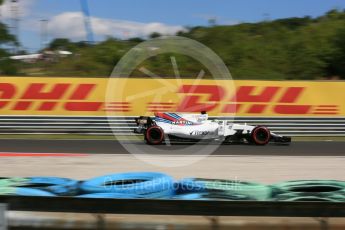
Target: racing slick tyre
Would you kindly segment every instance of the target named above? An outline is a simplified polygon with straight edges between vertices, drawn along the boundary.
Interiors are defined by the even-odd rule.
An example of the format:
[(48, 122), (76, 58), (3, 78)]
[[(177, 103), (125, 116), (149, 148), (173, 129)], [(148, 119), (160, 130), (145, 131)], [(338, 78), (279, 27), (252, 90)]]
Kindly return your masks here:
[(158, 145), (162, 143), (164, 139), (164, 132), (162, 128), (158, 126), (151, 126), (146, 130), (145, 137), (146, 142), (151, 145)]
[(271, 134), (268, 128), (261, 126), (257, 126), (252, 130), (250, 138), (251, 142), (257, 145), (264, 145), (268, 144), (271, 138)]

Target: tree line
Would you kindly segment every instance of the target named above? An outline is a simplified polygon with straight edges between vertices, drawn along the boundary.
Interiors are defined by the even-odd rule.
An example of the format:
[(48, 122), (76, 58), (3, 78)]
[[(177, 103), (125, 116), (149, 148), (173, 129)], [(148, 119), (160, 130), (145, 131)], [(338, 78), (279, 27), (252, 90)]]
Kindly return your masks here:
[[(279, 80), (294, 79), (299, 80), (322, 79), (345, 79), (345, 11), (337, 10), (331, 10), (324, 15), (314, 18), (309, 17), (281, 19), (254, 23), (242, 23), (235, 25), (220, 25), (191, 27), (177, 33), (177, 35), (193, 39), (207, 46), (220, 56), (230, 71), (234, 79), (268, 79)], [(48, 61), (38, 61), (34, 63), (21, 63), (7, 59), (9, 52), (3, 47), (10, 44), (17, 44), (16, 38), (8, 32), (7, 28), (4, 24), (0, 24), (0, 70), (2, 75), (27, 75), (108, 77), (115, 65), (127, 51), (144, 40), (143, 38), (133, 38), (126, 40), (122, 40), (110, 37), (103, 41), (96, 44), (89, 44), (85, 42), (73, 42), (64, 38), (55, 39), (47, 46), (45, 50), (67, 50), (73, 52), (71, 56)], [(171, 55), (176, 56), (177, 63), (182, 77), (192, 78), (197, 76), (200, 70), (206, 68), (198, 62), (188, 57), (176, 54), (162, 54), (145, 61), (142, 66), (163, 77), (170, 77), (174, 75), (170, 59)], [(133, 77), (149, 77), (136, 69), (132, 74)], [(160, 37), (160, 33), (153, 33), (151, 37)], [(210, 77), (208, 72), (206, 70), (206, 77)]]

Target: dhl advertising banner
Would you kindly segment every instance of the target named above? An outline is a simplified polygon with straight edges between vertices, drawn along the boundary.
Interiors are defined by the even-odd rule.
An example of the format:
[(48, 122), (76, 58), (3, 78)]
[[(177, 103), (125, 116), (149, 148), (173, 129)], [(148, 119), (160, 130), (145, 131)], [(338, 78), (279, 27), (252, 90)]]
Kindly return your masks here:
[(158, 111), (195, 112), (206, 111), (212, 116), (325, 116), (330, 117), (345, 116), (345, 82), (332, 82), (284, 81), (249, 81), (238, 80), (232, 81), (222, 80), (162, 79), (88, 78), (20, 77), (0, 77), (0, 115), (42, 115), (77, 116), (123, 116), (150, 115)]

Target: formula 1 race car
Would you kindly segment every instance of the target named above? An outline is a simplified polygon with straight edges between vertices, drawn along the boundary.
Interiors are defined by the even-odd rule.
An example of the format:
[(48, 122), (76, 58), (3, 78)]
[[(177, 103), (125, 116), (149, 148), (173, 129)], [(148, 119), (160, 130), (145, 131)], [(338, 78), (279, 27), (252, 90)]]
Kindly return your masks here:
[(189, 141), (212, 140), (224, 143), (234, 143), (238, 142), (249, 143), (259, 145), (265, 145), (272, 141), (276, 143), (291, 143), (291, 137), (281, 136), (273, 133), (267, 128), (263, 126), (253, 126), (245, 124), (235, 124), (230, 121), (222, 120), (208, 120), (208, 116), (206, 112), (202, 112), (199, 114), (160, 112), (156, 112), (154, 117), (142, 116), (135, 119), (137, 126), (134, 130), (134, 133), (143, 134), (147, 143), (153, 145), (161, 144), (166, 140)]

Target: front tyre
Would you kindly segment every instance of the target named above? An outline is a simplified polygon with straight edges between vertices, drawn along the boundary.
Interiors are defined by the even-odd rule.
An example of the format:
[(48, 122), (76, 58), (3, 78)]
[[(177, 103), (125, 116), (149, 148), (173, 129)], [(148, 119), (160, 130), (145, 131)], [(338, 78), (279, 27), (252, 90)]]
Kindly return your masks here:
[(255, 143), (257, 145), (264, 145), (268, 144), (271, 138), (271, 134), (268, 128), (262, 126), (258, 126), (254, 128), (251, 133), (251, 142)]
[(148, 144), (153, 145), (157, 145), (162, 143), (164, 139), (164, 132), (162, 128), (158, 126), (150, 126), (146, 131), (145, 135), (145, 139), (147, 143)]

